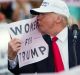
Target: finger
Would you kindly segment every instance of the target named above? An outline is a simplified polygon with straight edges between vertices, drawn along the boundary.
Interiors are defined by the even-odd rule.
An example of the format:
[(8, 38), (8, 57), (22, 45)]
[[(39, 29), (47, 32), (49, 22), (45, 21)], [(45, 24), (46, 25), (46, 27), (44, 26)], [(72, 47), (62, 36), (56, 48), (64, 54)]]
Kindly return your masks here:
[(16, 41), (15, 40), (14, 45), (21, 45), (21, 42)]
[(21, 47), (21, 44), (16, 44), (15, 46), (16, 48)]
[(21, 44), (21, 40), (17, 39), (14, 39), (10, 42), (14, 42), (12, 43), (16, 44), (18, 43)]
[(16, 52), (18, 52), (21, 48), (22, 47), (18, 47), (17, 49), (16, 47)]
[(19, 39), (15, 38), (13, 39), (11, 40), (13, 41), (22, 41)]
[(17, 47), (13, 49), (14, 52), (18, 52), (21, 48), (22, 47)]

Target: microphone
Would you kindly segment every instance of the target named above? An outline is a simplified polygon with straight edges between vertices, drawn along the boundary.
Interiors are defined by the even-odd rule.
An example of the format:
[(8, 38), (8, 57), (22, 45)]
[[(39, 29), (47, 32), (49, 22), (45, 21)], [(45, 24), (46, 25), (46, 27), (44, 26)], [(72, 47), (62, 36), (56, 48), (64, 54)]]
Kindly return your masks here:
[(79, 29), (77, 24), (73, 24), (71, 28), (72, 29), (73, 37), (73, 49), (75, 62), (75, 67), (78, 63), (77, 60), (76, 47), (76, 43), (79, 32)]
[(72, 27), (73, 38), (76, 40), (78, 35), (79, 29), (77, 24), (73, 24)]

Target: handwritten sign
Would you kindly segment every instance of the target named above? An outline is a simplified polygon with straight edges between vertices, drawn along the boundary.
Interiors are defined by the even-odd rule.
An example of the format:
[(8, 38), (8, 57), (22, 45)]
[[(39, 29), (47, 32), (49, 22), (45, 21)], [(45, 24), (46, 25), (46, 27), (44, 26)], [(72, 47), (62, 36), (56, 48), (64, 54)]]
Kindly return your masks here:
[(21, 49), (18, 53), (19, 67), (23, 67), (23, 66), (35, 63), (43, 60), (48, 57), (48, 49), (49, 51), (48, 46), (44, 40), (41, 34), (38, 30), (36, 16), (35, 18), (29, 19), (24, 20), (16, 22), (10, 24), (8, 28), (9, 28), (9, 32), (12, 38), (17, 38), (21, 39), (22, 43)]

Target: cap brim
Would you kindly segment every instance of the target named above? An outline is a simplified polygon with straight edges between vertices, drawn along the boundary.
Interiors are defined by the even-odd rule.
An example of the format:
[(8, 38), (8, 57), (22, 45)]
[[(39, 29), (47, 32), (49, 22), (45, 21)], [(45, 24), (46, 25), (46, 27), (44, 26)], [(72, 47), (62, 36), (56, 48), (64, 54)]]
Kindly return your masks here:
[(34, 15), (38, 15), (38, 14), (51, 12), (51, 10), (43, 8), (38, 8), (30, 10), (30, 13)]
[(62, 12), (60, 9), (56, 9), (55, 7), (53, 8), (37, 8), (30, 10), (30, 13), (34, 15), (38, 15), (43, 13), (47, 13), (52, 12), (66, 16), (68, 19), (69, 17), (69, 12), (67, 16), (66, 13)]
[(29, 11), (31, 12), (30, 13), (33, 15), (39, 15), (41, 13), (33, 9)]

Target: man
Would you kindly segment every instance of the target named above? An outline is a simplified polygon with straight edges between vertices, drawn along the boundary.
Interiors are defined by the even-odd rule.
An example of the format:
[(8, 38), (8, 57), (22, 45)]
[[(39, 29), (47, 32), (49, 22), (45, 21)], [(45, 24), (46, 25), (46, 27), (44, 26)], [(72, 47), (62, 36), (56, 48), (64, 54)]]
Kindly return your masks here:
[[(76, 46), (76, 50), (74, 53), (73, 46), (73, 37), (72, 33), (68, 27), (68, 19), (70, 14), (69, 13), (68, 7), (67, 6), (64, 1), (60, 0), (44, 0), (41, 6), (39, 7), (41, 8), (32, 9), (31, 12), (33, 14), (38, 15), (38, 19), (37, 17), (38, 22), (39, 30), (44, 33), (46, 34), (42, 36), (46, 42), (49, 46), (49, 54), (48, 58), (47, 58), (42, 61), (32, 64), (25, 66), (21, 68), (19, 68), (18, 63), (17, 57), (17, 53), (20, 49), (21, 47), (21, 43), (19, 39), (12, 39), (9, 43), (8, 52), (8, 56), (9, 62), (8, 67), (10, 71), (16, 74), (21, 73), (33, 73), (37, 72), (38, 73), (55, 72), (59, 72), (63, 71), (68, 70), (73, 67), (80, 64), (80, 54), (79, 56), (80, 50), (80, 39), (79, 35), (77, 41)], [(76, 57), (75, 55), (76, 52)]]

